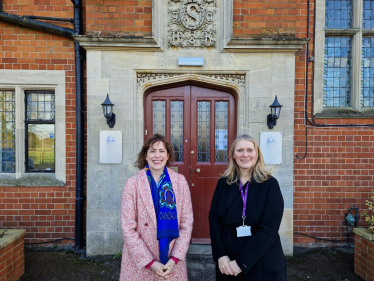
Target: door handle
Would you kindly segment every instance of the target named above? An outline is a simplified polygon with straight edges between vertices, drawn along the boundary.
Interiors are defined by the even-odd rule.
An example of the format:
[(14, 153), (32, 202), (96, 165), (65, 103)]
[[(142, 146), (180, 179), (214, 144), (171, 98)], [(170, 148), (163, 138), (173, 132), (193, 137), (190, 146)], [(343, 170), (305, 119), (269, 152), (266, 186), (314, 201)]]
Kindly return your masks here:
[(200, 173), (201, 170), (200, 169), (196, 169), (196, 172), (199, 173)]

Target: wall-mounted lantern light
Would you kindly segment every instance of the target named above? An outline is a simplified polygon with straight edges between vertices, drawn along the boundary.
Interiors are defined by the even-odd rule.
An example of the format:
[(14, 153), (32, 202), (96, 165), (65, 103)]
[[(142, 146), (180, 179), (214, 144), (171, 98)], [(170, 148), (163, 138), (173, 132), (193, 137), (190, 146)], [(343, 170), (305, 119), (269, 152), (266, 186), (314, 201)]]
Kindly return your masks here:
[(107, 94), (107, 96), (104, 102), (101, 104), (102, 106), (104, 116), (107, 120), (107, 124), (108, 124), (110, 128), (113, 128), (115, 124), (115, 115), (113, 112), (113, 108), (114, 104), (110, 101), (109, 96), (109, 94)]
[(267, 124), (269, 129), (272, 129), (276, 124), (276, 120), (279, 118), (282, 105), (280, 105), (277, 99), (277, 95), (272, 105), (268, 106), (271, 108), (271, 114), (267, 115)]

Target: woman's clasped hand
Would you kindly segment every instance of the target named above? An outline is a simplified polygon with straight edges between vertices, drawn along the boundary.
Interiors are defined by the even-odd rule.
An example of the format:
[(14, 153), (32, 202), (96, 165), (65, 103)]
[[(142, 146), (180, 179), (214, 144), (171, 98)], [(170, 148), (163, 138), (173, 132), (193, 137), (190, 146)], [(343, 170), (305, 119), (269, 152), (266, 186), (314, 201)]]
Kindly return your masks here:
[(242, 271), (237, 264), (235, 260), (231, 262), (228, 256), (224, 256), (220, 258), (219, 257), (218, 262), (219, 268), (222, 274), (231, 275), (237, 276), (238, 274), (242, 272)]
[(165, 280), (169, 279), (173, 274), (172, 273), (175, 262), (171, 259), (169, 259), (167, 263), (164, 265), (161, 263), (157, 261), (154, 262), (150, 268), (155, 274), (155, 277), (160, 280)]

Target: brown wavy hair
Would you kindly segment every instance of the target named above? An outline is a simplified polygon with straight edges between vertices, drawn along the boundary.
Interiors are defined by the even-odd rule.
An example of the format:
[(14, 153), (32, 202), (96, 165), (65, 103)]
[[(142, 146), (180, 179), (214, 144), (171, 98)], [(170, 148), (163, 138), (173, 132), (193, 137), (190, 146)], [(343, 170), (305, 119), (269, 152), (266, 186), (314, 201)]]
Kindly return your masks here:
[(137, 159), (134, 165), (136, 167), (140, 169), (144, 169), (146, 166), (148, 162), (147, 163), (146, 157), (148, 150), (156, 143), (160, 141), (164, 144), (165, 148), (166, 148), (169, 159), (167, 161), (166, 166), (170, 168), (170, 164), (174, 162), (174, 157), (173, 148), (171, 144), (166, 140), (165, 136), (156, 133), (153, 136), (146, 140), (141, 150), (138, 155)]
[(246, 134), (244, 134), (237, 137), (234, 141), (230, 148), (228, 158), (229, 156), (229, 166), (221, 176), (227, 177), (227, 184), (231, 185), (232, 184), (240, 179), (241, 175), (239, 167), (233, 157), (236, 145), (241, 140), (246, 140), (253, 143), (257, 156), (256, 163), (250, 169), (250, 176), (255, 178), (256, 182), (261, 183), (265, 181), (270, 178), (270, 172), (265, 168), (265, 164), (264, 162), (262, 153), (260, 148), (256, 141), (250, 136)]

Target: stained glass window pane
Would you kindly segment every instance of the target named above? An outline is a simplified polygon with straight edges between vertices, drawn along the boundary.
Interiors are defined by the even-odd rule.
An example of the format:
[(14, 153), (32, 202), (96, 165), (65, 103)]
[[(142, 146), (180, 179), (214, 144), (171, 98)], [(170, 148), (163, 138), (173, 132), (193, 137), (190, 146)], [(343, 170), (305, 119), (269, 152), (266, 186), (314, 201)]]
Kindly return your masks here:
[(173, 147), (176, 162), (183, 162), (183, 102), (181, 101), (171, 101), (171, 144)]
[(15, 91), (0, 91), (0, 164), (1, 162), (0, 171), (2, 173), (15, 173)]
[(27, 114), (27, 120), (55, 120), (55, 97), (54, 93), (49, 93), (51, 92), (46, 93), (40, 92), (36, 93), (34, 92), (27, 95), (27, 102), (26, 106)]
[(372, 0), (363, 0), (363, 28), (366, 29), (374, 29), (374, 1)]
[(210, 162), (210, 102), (200, 101), (202, 102), (198, 102), (198, 162)]
[(351, 0), (326, 0), (325, 15), (325, 28), (334, 29), (345, 29), (352, 28), (352, 5)]
[(323, 107), (350, 107), (351, 77), (351, 37), (325, 37), (325, 44), (324, 67), (324, 78)]
[(361, 107), (374, 107), (374, 37), (366, 37), (368, 38), (363, 38), (362, 43), (362, 61), (361, 82)]
[(55, 169), (55, 151), (54, 124), (28, 124), (28, 155), (27, 170), (32, 172), (33, 170), (54, 171)]
[(162, 135), (165, 136), (165, 126), (166, 128), (165, 121), (165, 101), (153, 101), (153, 134), (157, 133)]
[(216, 102), (215, 105), (215, 162), (227, 162), (228, 135), (228, 102)]

